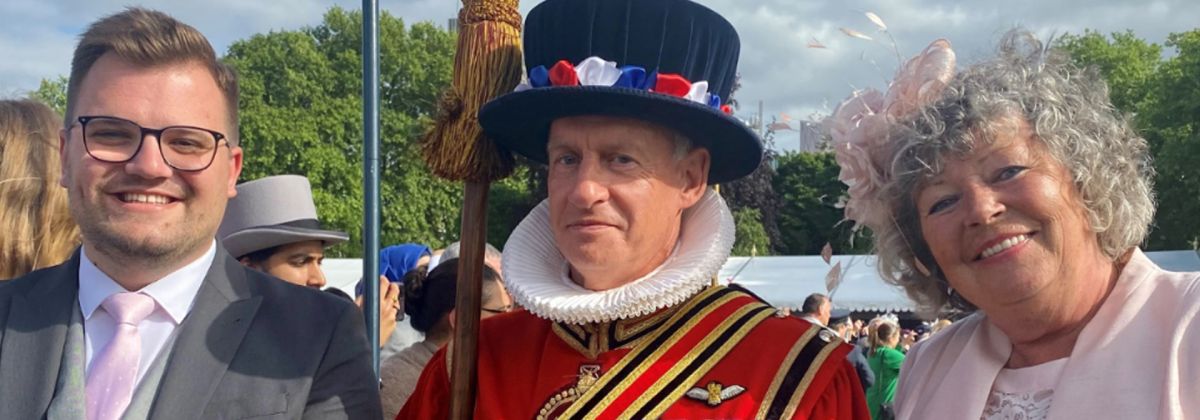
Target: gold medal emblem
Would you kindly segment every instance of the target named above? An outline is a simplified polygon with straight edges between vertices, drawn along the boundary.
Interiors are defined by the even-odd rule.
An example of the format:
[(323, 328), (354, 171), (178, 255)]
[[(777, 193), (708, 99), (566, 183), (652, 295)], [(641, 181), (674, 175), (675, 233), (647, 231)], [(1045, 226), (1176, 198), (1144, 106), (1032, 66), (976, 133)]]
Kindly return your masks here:
[(715, 407), (726, 401), (735, 397), (745, 391), (745, 388), (739, 385), (724, 386), (718, 382), (713, 381), (708, 383), (704, 388), (699, 387), (695, 387), (687, 391), (685, 395), (690, 398), (704, 402), (711, 407)]

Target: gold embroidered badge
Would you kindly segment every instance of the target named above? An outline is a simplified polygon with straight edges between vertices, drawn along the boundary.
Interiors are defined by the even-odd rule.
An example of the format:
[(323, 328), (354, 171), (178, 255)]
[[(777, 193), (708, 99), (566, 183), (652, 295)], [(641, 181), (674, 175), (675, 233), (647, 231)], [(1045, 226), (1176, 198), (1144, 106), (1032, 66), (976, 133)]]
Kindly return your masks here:
[(601, 375), (601, 365), (595, 364), (584, 364), (579, 366), (579, 372), (576, 383), (559, 392), (550, 398), (543, 406), (535, 417), (536, 420), (545, 420), (554, 419), (558, 417), (562, 410), (584, 393), (598, 381)]
[(601, 365), (580, 365), (579, 376), (575, 388), (580, 395), (587, 390), (598, 381), (601, 371)]
[(722, 403), (739, 395), (745, 391), (745, 388), (739, 385), (733, 385), (726, 387), (718, 382), (713, 381), (708, 383), (704, 388), (695, 387), (687, 391), (685, 395), (690, 398), (704, 402), (711, 407), (715, 407)]

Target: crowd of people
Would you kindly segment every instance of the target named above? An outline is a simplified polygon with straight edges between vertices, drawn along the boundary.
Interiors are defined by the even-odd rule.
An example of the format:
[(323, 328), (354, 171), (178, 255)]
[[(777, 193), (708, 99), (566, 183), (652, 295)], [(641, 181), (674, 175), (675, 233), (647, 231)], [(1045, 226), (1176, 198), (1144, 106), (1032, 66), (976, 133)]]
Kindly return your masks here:
[[(521, 222), (501, 249), (486, 245), (480, 314), (455, 311), (460, 243), (437, 249), (413, 242), (380, 249), (380, 278), (362, 279), (352, 294), (328, 286), (321, 266), (326, 250), (350, 237), (321, 225), (308, 178), (284, 174), (238, 183), (244, 161), (238, 133), (237, 78), (199, 31), (161, 12), (134, 7), (92, 22), (79, 39), (71, 65), (65, 116), (30, 100), (0, 100), (0, 221), (8, 232), (0, 241), (0, 293), (0, 418), (446, 418), (451, 410), (450, 339), (463, 316), (480, 317), (475, 418), (1056, 419), (1061, 418), (1200, 418), (1200, 365), (1190, 359), (1200, 348), (1200, 273), (1164, 272), (1140, 251), (1155, 209), (1147, 144), (1111, 105), (1103, 80), (1019, 29), (1005, 35), (995, 56), (959, 70), (948, 41), (936, 41), (902, 68), (886, 92), (855, 91), (830, 119), (833, 146), (849, 191), (845, 216), (872, 232), (881, 277), (905, 290), (924, 314), (962, 313), (957, 323), (942, 319), (904, 328), (894, 315), (854, 318), (824, 294), (811, 294), (797, 313), (772, 307), (740, 285), (718, 286), (711, 281), (729, 256), (735, 232), (731, 210), (710, 185), (739, 179), (758, 168), (764, 150), (759, 136), (728, 112), (740, 48), (735, 28), (719, 14), (688, 0), (546, 0), (532, 9), (524, 24), (525, 73), (517, 89), (486, 104), (477, 117), (485, 132), (503, 147), (547, 166), (547, 198)], [(363, 314), (365, 282), (379, 281), (380, 372), (373, 371)]]
[(892, 404), (904, 356), (916, 344), (924, 341), (951, 324), (949, 319), (938, 319), (919, 323), (912, 329), (902, 328), (899, 317), (892, 313), (863, 313), (856, 319), (849, 310), (835, 310), (831, 297), (819, 293), (813, 293), (806, 298), (798, 312), (788, 312), (815, 325), (824, 326), (854, 348), (847, 355), (847, 360), (855, 369), (873, 419), (895, 418)]

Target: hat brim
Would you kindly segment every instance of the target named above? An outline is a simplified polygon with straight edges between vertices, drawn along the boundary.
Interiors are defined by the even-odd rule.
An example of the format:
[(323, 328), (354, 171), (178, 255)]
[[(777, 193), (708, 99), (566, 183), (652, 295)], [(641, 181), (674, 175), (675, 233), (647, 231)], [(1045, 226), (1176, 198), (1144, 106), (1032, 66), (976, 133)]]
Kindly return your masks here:
[(488, 103), (481, 109), (478, 118), (486, 133), (506, 148), (537, 162), (548, 163), (546, 146), (550, 123), (558, 118), (583, 115), (600, 115), (632, 118), (658, 124), (674, 130), (685, 136), (695, 145), (707, 148), (711, 157), (708, 183), (715, 184), (731, 181), (752, 173), (762, 161), (763, 147), (758, 135), (743, 122), (712, 107), (669, 95), (627, 88), (596, 86), (564, 86), (536, 88), (507, 94)]
[(222, 244), (230, 254), (236, 258), (257, 251), (291, 243), (315, 240), (323, 241), (325, 248), (346, 241), (350, 238), (347, 233), (342, 232), (286, 226), (269, 226), (246, 229), (231, 234), (222, 240)]

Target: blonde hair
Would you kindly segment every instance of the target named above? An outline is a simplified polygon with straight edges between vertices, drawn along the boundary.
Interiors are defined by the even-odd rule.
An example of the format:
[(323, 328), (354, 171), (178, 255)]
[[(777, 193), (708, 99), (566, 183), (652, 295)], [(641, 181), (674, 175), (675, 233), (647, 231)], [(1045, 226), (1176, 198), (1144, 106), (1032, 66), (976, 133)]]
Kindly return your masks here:
[(887, 347), (887, 343), (899, 335), (900, 330), (899, 326), (889, 321), (884, 320), (870, 330), (870, 334), (868, 340), (871, 355), (873, 355), (881, 348)]
[(935, 334), (945, 328), (951, 325), (953, 323), (947, 319), (940, 319), (933, 323), (930, 329), (930, 335)]
[(66, 111), (64, 117), (64, 127), (70, 127), (73, 123), (81, 83), (97, 60), (105, 54), (111, 53), (124, 60), (140, 66), (148, 67), (187, 62), (197, 62), (209, 70), (226, 99), (227, 115), (229, 126), (225, 134), (232, 146), (238, 144), (236, 128), (238, 121), (238, 87), (236, 75), (232, 68), (218, 60), (210, 43), (198, 30), (173, 18), (165, 13), (136, 7), (131, 7), (124, 11), (101, 19), (93, 23), (82, 36), (74, 52), (68, 86)]
[(68, 211), (66, 190), (59, 186), (60, 166), (57, 144), (58, 115), (44, 104), (31, 100), (0, 100), (0, 225), (5, 230), (0, 240), (0, 279), (8, 279), (20, 276), (37, 269), (59, 264), (66, 260), (78, 244), (79, 232)]

